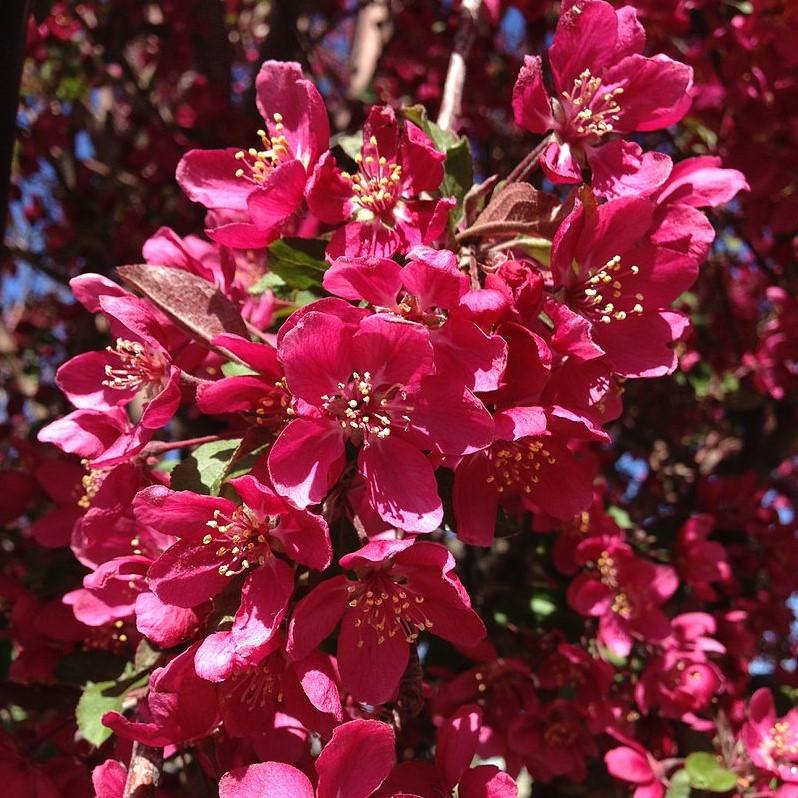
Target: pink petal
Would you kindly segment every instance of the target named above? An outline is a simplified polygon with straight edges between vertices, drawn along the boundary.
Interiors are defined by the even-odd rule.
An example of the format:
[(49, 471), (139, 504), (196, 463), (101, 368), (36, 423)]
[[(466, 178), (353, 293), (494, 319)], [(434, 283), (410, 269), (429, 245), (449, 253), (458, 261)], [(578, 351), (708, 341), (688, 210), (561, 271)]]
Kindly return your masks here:
[(492, 473), (486, 454), (478, 453), (462, 460), (456, 470), (453, 494), (454, 509), (457, 523), (456, 530), (458, 538), (466, 543), (479, 546), (490, 546), (493, 542), (498, 504), (498, 496), (495, 490), (487, 480)]
[[(300, 65), (294, 62), (264, 61), (256, 79), (256, 99), (258, 109), (267, 125), (271, 137), (282, 135), (287, 139), (290, 154), (310, 168), (329, 146), (329, 123), (324, 101), (313, 83), (304, 78)], [(276, 128), (275, 114), (279, 114), (281, 129)]]
[(234, 176), (241, 163), (235, 159), (236, 147), (222, 150), (191, 150), (184, 155), (177, 167), (176, 180), (188, 198), (210, 209), (246, 210), (248, 196), (255, 188), (250, 181)]
[(362, 449), (359, 460), (360, 470), (366, 480), (370, 503), (385, 521), (407, 531), (430, 532), (439, 526), (443, 518), (443, 511), (432, 467), (427, 459), (418, 449), (395, 435), (391, 435)]
[(102, 383), (108, 379), (104, 369), (111, 361), (109, 353), (97, 351), (79, 354), (62, 365), (56, 373), (56, 382), (58, 386), (75, 406), (82, 409), (103, 410), (110, 410), (119, 405), (125, 404), (131, 400), (136, 392), (131, 390), (121, 390), (108, 387)]
[(421, 378), (432, 371), (433, 353), (427, 330), (420, 325), (377, 314), (363, 319), (352, 341), (352, 361), (360, 373), (370, 372), (372, 384), (390, 386), (395, 384), (403, 387), (417, 383)]
[(349, 581), (345, 576), (339, 575), (323, 581), (297, 603), (290, 623), (287, 647), (288, 654), (295, 660), (301, 660), (308, 656), (324, 639), (330, 635), (341, 618), (346, 608), (349, 597), (348, 587)]
[(604, 760), (610, 774), (625, 781), (644, 784), (654, 780), (654, 774), (646, 757), (641, 753), (625, 746), (612, 749), (605, 754)]
[(351, 353), (353, 328), (335, 315), (311, 311), (304, 314), (280, 341), (279, 355), (284, 367), (289, 390), (295, 395), (316, 406), (321, 406), (324, 395), (336, 394), (338, 382), (349, 380), (354, 369), (360, 367), (360, 363), (355, 364)]
[(689, 90), (692, 85), (693, 69), (662, 54), (651, 58), (632, 54), (609, 69), (603, 77), (603, 84), (609, 91), (615, 86), (621, 86), (624, 90), (618, 102), (620, 120), (615, 123), (615, 129), (622, 132), (658, 130), (678, 122), (688, 110), (691, 103)]
[(512, 105), (516, 124), (534, 133), (542, 134), (552, 129), (555, 123), (552, 115), (550, 100), (543, 79), (542, 61), (540, 57), (526, 55), (513, 89)]
[(616, 47), (618, 23), (615, 12), (608, 2), (592, 2), (575, 5), (560, 16), (553, 41), (549, 51), (549, 59), (557, 87), (561, 91), (572, 91), (574, 81), (584, 69), (588, 69), (594, 74), (599, 74), (611, 61)]
[(663, 153), (652, 151), (644, 152), (637, 143), (618, 139), (595, 149), (588, 153), (588, 160), (592, 170), (592, 186), (596, 194), (607, 199), (622, 196), (644, 196), (652, 193), (665, 183), (673, 167), (671, 159)]
[(353, 301), (365, 300), (374, 307), (394, 308), (396, 304), (396, 296), (402, 285), (401, 279), (402, 269), (395, 261), (384, 258), (358, 258), (342, 257), (336, 259), (323, 276), (323, 286), (328, 292)]
[(493, 765), (484, 765), (467, 770), (459, 784), (458, 793), (459, 798), (517, 798), (518, 792), (517, 784), (508, 773), (503, 772)]
[(268, 466), (270, 477), (277, 490), (301, 508), (321, 502), (340, 476), (345, 463), (345, 447), (341, 431), (335, 422), (295, 419), (284, 428), (271, 448), (268, 458)]
[[(377, 630), (362, 620), (362, 614), (358, 612), (347, 612), (344, 616), (339, 633), (337, 653), (342, 685), (356, 700), (375, 705), (386, 703), (395, 697), (409, 658), (409, 645), (403, 631), (397, 627)], [(356, 621), (363, 621), (360, 625), (356, 625)]]
[(368, 798), (387, 777), (396, 761), (394, 732), (389, 725), (373, 720), (353, 720), (336, 728), (331, 739), (317, 759), (315, 764), (319, 779), (317, 794), (318, 798)]
[(466, 705), (461, 708), (438, 729), (435, 759), (445, 791), (450, 791), (459, 783), (464, 773), (471, 763), (479, 743), (479, 735), (482, 724), (482, 711), (477, 705)]
[(268, 798), (314, 798), (314, 791), (310, 780), (299, 770), (290, 765), (276, 762), (266, 762), (235, 769), (225, 774), (219, 782), (219, 798), (258, 798), (268, 796)]
[(352, 216), (355, 208), (352, 189), (353, 183), (345, 178), (338, 167), (332, 154), (328, 152), (323, 155), (316, 165), (309, 179), (307, 186), (307, 202), (311, 212), (322, 221), (331, 224), (339, 224), (348, 219)]

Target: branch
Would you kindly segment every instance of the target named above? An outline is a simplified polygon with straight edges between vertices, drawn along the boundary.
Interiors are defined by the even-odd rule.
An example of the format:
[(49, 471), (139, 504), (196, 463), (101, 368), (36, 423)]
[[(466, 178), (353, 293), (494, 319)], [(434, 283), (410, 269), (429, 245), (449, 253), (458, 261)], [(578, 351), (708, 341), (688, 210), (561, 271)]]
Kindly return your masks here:
[(390, 21), (390, 0), (373, 0), (360, 8), (350, 56), (350, 83), (347, 95), (349, 99), (358, 99), (371, 83), (386, 41), (390, 35), (389, 25)]
[(463, 0), (461, 8), (461, 16), (454, 42), (454, 48), (449, 63), (440, 110), (437, 120), (437, 125), (444, 130), (451, 130), (461, 112), (463, 91), (466, 74), (466, 61), (472, 47), (475, 36), (477, 20), (482, 0)]
[(152, 798), (160, 780), (160, 770), (163, 760), (162, 751), (139, 743), (134, 742), (122, 798)]

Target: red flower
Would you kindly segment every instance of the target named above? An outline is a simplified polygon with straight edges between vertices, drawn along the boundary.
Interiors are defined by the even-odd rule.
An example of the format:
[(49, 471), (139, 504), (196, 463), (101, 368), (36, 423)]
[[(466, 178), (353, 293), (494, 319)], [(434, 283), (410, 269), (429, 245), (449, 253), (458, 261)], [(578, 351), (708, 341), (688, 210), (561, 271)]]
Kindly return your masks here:
[(381, 798), (402, 795), (433, 796), (437, 798), (445, 798), (452, 795), (456, 787), (458, 798), (517, 798), (517, 786), (512, 778), (493, 765), (470, 766), (478, 747), (483, 713), (479, 707), (473, 704), (464, 706), (438, 729), (434, 763), (419, 761), (402, 762), (396, 766), (377, 794)]
[(428, 329), (436, 368), (439, 373), (476, 391), (490, 391), (496, 389), (506, 364), (508, 346), (500, 336), (487, 334), (472, 320), (466, 304), (469, 291), (469, 278), (458, 269), (455, 254), (448, 250), (434, 250), (420, 246), (409, 250), (407, 264), (402, 268), (395, 261), (384, 258), (338, 258), (325, 273), (323, 282), (325, 289), (336, 295), (352, 301), (366, 300), (377, 312), (389, 312), (402, 318), (423, 325)]
[(219, 798), (253, 798), (257, 796), (287, 796), (297, 798), (370, 798), (388, 775), (395, 762), (395, 743), (393, 729), (387, 724), (371, 720), (353, 720), (336, 728), (331, 739), (315, 762), (315, 768), (318, 775), (318, 785), (316, 789), (304, 773), (293, 766), (277, 762), (266, 762), (235, 769), (225, 774), (219, 784)]
[[(347, 458), (347, 445), (358, 452), (357, 465), (367, 484), (369, 502), (386, 522), (409, 531), (432, 531), (442, 522), (442, 507), (431, 464), (422, 452), (437, 451), (452, 454), (469, 453), (489, 444), (492, 425), (488, 412), (467, 388), (433, 374), (433, 353), (427, 331), (420, 326), (377, 315), (362, 317), (354, 308), (345, 305), (341, 313), (317, 312), (311, 304), (279, 340), (278, 351), (285, 373), (287, 388), (296, 399), (295, 415), (276, 439), (268, 458), (269, 472), (276, 488), (301, 508), (321, 501), (343, 473)], [(327, 310), (337, 307), (323, 301), (317, 305)]]
[(336, 231), (326, 251), (330, 259), (342, 256), (388, 257), (398, 251), (405, 252), (412, 246), (431, 243), (444, 232), (454, 201), (450, 199), (420, 199), (420, 193), (437, 191), (443, 179), (444, 154), (436, 150), (430, 139), (416, 125), (406, 122), (400, 133), (394, 110), (387, 106), (374, 106), (364, 124), (362, 152), (355, 157), (359, 169), (354, 175), (341, 171), (330, 154), (323, 156), (317, 166), (308, 187), (308, 206), (318, 218), (330, 224), (347, 223)]
[(594, 569), (580, 575), (570, 584), (567, 595), (568, 603), (580, 614), (599, 618), (598, 638), (602, 644), (618, 657), (627, 657), (631, 650), (634, 637), (647, 641), (661, 641), (669, 635), (672, 627), (660, 607), (678, 588), (678, 580), (674, 570), (667, 566), (654, 564), (636, 557), (629, 546), (617, 539), (589, 538), (578, 547), (578, 555), (582, 561), (594, 564)]
[(593, 189), (603, 197), (649, 192), (661, 185), (671, 171), (671, 161), (663, 154), (654, 152), (644, 153), (637, 144), (619, 139), (610, 140), (613, 135), (662, 129), (680, 120), (691, 105), (689, 90), (692, 84), (692, 69), (663, 55), (648, 58), (641, 54), (645, 45), (645, 34), (631, 5), (617, 10), (602, 0), (574, 2), (560, 17), (549, 54), (554, 90), (551, 97), (544, 83), (541, 57), (526, 56), (513, 92), (513, 107), (516, 123), (535, 133), (555, 132), (555, 138), (544, 151), (541, 162), (547, 177), (555, 183), (582, 183), (581, 167), (588, 165), (593, 169)]
[[(646, 199), (620, 198), (596, 207), (578, 204), (559, 229), (553, 243), (552, 260), (555, 294), (562, 297), (563, 305), (547, 304), (546, 311), (562, 324), (567, 321), (581, 326), (584, 344), (580, 352), (581, 359), (606, 355), (614, 371), (622, 377), (653, 377), (672, 372), (678, 364), (670, 344), (680, 336), (687, 323), (686, 317), (668, 310), (672, 302), (694, 282), (698, 272), (698, 262), (692, 255), (646, 241), (654, 223), (653, 206)], [(674, 222), (666, 219), (656, 233), (663, 236)], [(689, 235), (690, 229), (680, 228), (679, 235)]]
[(791, 784), (798, 784), (798, 709), (793, 709), (781, 718), (776, 715), (772, 694), (768, 688), (756, 690), (751, 699), (748, 719), (741, 731), (740, 737), (751, 760), (758, 768)]
[(341, 567), (355, 571), (355, 581), (341, 575), (325, 580), (298, 603), (290, 624), (288, 650), (292, 657), (302, 659), (329, 635), (340, 620), (341, 628), (338, 639), (338, 659), (343, 686), (358, 700), (379, 705), (394, 697), (408, 662), (410, 645), (425, 631), (463, 647), (473, 646), (485, 636), (485, 626), (471, 607), (467, 593), (454, 573), (454, 560), (446, 548), (435, 543), (379, 540), (371, 542), (358, 551), (340, 558)]
[(219, 632), (204, 641), (198, 657), (204, 678), (226, 678), (235, 666), (260, 659), (284, 616), (294, 588), (294, 570), (276, 552), (310, 568), (323, 569), (330, 563), (331, 551), (327, 526), (322, 518), (297, 508), (249, 475), (230, 481), (245, 503), (239, 506), (227, 499), (194, 494), (188, 491), (173, 492), (159, 485), (142, 491), (136, 498), (134, 508), (137, 520), (180, 539), (153, 563), (148, 572), (148, 582), (154, 593), (164, 602), (187, 608), (196, 607), (219, 593), (233, 576), (250, 571), (242, 587), (240, 606), (229, 632)]
[(187, 196), (211, 209), (224, 209), (248, 214), (250, 222), (232, 221), (207, 232), (218, 243), (237, 248), (260, 248), (273, 240), (281, 226), (301, 205), (309, 173), (329, 144), (329, 125), (323, 100), (313, 84), (303, 78), (300, 65), (293, 62), (265, 61), (256, 80), (257, 104), (267, 128), (258, 132), (261, 146), (244, 150), (190, 150), (177, 167), (177, 180)]

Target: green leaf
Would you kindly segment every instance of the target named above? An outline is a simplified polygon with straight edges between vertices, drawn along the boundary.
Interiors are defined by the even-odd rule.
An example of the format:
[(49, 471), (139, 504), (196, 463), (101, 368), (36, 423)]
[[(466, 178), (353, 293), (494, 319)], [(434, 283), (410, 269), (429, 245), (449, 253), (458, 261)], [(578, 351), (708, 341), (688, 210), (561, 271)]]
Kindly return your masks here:
[(227, 362), (222, 364), (221, 369), (223, 375), (227, 377), (234, 376), (254, 375), (258, 373), (246, 365), (234, 362)]
[(269, 290), (275, 291), (286, 287), (285, 281), (277, 274), (270, 272), (263, 276), (247, 290), (252, 295), (258, 296)]
[(324, 257), (326, 242), (316, 239), (287, 238), (274, 242), (268, 249), (268, 264), (270, 271), (282, 278), (289, 288), (302, 290), (315, 289), (321, 288), (322, 279), (327, 267)]
[(632, 522), (628, 512), (621, 507), (613, 505), (608, 508), (607, 512), (610, 517), (615, 521), (617, 525), (623, 529), (632, 529), (634, 525)]
[(454, 215), (455, 221), (459, 221), (463, 211), (463, 201), (466, 194), (473, 184), (473, 165), (470, 148), (468, 142), (465, 138), (461, 138), (457, 143), (446, 150), (446, 159), (444, 164), (445, 174), (441, 189), (444, 195), (454, 197), (458, 203)]
[(102, 716), (107, 712), (122, 711), (126, 694), (130, 691), (145, 686), (149, 678), (149, 673), (137, 673), (129, 662), (125, 672), (118, 680), (96, 682), (88, 681), (76, 707), (76, 721), (82, 735), (91, 745), (100, 746), (111, 736), (112, 732), (102, 724)]
[(78, 727), (82, 735), (90, 744), (98, 747), (104, 743), (112, 734), (111, 730), (103, 725), (101, 721), (103, 715), (107, 712), (116, 711), (120, 713), (123, 707), (124, 695), (107, 694), (105, 691), (115, 686), (115, 682), (88, 682), (78, 702), (76, 710), (76, 719)]
[(536, 615), (542, 617), (547, 617), (555, 612), (557, 608), (556, 604), (550, 594), (542, 591), (537, 591), (530, 600), (530, 610)]
[(690, 779), (690, 784), (693, 788), (721, 793), (727, 792), (735, 788), (737, 781), (736, 775), (722, 766), (714, 755), (708, 752), (694, 752), (685, 759), (685, 767)]
[(666, 793), (666, 798), (688, 798), (691, 790), (690, 783), (690, 777), (688, 773), (685, 769), (680, 769), (673, 774), (670, 780), (670, 784)]
[(171, 471), (171, 485), (174, 490), (189, 490), (197, 493), (209, 495), (218, 495), (221, 484), (240, 444), (241, 438), (221, 441), (216, 441), (200, 445)]
[(401, 112), (405, 118), (419, 127), (428, 135), (435, 145), (438, 150), (445, 152), (451, 147), (455, 146), (459, 140), (459, 136), (452, 131), (442, 129), (436, 124), (428, 119), (426, 108), (419, 104), (403, 108)]

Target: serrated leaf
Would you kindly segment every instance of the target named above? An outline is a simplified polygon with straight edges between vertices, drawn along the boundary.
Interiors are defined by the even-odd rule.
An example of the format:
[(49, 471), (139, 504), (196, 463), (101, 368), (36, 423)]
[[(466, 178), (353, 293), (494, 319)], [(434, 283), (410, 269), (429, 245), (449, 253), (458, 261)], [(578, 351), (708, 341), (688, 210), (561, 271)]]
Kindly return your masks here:
[(708, 752), (694, 752), (685, 759), (685, 768), (690, 780), (691, 788), (721, 793), (727, 792), (735, 788), (737, 781), (736, 775), (722, 766), (714, 755)]
[(670, 780), (670, 784), (666, 793), (666, 798), (688, 798), (691, 790), (690, 781), (690, 777), (686, 770), (682, 769), (674, 773)]
[(237, 308), (216, 286), (197, 276), (183, 270), (164, 266), (145, 264), (134, 264), (117, 267), (117, 273), (123, 282), (148, 299), (191, 337), (203, 342), (211, 348), (216, 349), (211, 342), (215, 336), (227, 332), (247, 337), (247, 328)]
[(171, 475), (171, 487), (175, 490), (187, 490), (206, 495), (218, 495), (221, 484), (239, 446), (241, 439), (221, 440), (200, 445), (173, 469)]
[(270, 271), (278, 275), (289, 288), (303, 290), (321, 288), (323, 275), (328, 266), (324, 258), (326, 242), (316, 239), (285, 238), (274, 243), (268, 249), (268, 263)]

